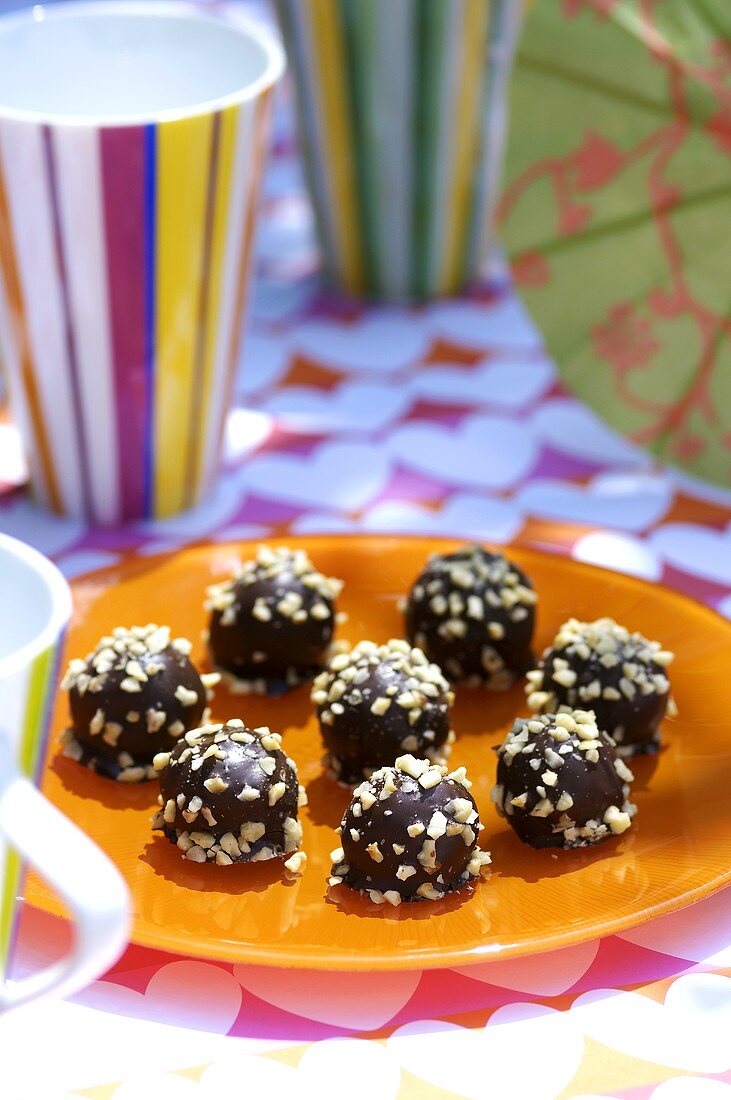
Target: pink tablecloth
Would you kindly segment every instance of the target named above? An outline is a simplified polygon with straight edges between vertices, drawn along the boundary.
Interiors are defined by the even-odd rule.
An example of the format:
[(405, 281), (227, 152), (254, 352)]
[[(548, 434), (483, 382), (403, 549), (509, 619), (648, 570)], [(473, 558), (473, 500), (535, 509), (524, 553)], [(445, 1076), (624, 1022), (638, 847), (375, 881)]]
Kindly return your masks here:
[[(227, 467), (218, 492), (206, 506), (173, 520), (102, 533), (39, 513), (13, 485), (24, 477), (14, 430), (0, 421), (0, 530), (22, 537), (54, 557), (68, 576), (118, 560), (120, 555), (173, 549), (194, 540), (351, 530), (436, 532), (505, 543), (517, 538), (674, 586), (731, 615), (731, 495), (705, 488), (652, 463), (561, 390), (534, 328), (510, 290), (498, 283), (471, 298), (418, 309), (352, 309), (318, 296), (309, 216), (283, 104), (267, 192), (255, 301), (238, 394), (240, 406), (231, 418)], [(618, 936), (523, 961), (482, 964), (466, 970), (386, 975), (334, 975), (234, 966), (171, 956), (132, 946), (113, 970), (73, 1000), (39, 1006), (0, 1021), (0, 1080), (7, 1100), (84, 1096), (96, 1100), (163, 1100), (285, 1094), (364, 1097), (508, 1096), (540, 1098), (605, 1096), (677, 1100), (731, 1097), (731, 895), (727, 891), (693, 908)], [(26, 910), (15, 965), (21, 973), (59, 951), (67, 933), (62, 923)]]

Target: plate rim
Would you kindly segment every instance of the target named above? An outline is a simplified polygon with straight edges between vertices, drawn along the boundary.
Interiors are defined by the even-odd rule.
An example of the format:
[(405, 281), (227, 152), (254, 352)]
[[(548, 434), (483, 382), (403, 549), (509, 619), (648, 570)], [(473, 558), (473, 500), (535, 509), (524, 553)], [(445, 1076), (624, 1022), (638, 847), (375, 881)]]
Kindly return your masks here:
[[(719, 892), (731, 883), (731, 862), (727, 870), (699, 885), (647, 908), (640, 914), (612, 917), (587, 930), (566, 930), (525, 943), (486, 947), (436, 949), (429, 947), (407, 949), (397, 957), (386, 957), (378, 953), (360, 953), (340, 961), (333, 951), (324, 955), (321, 948), (284, 949), (274, 954), (270, 946), (260, 949), (255, 942), (229, 941), (221, 938), (209, 944), (201, 939), (186, 945), (179, 933), (162, 929), (151, 935), (136, 927), (134, 913), (128, 946), (137, 946), (181, 956), (235, 964), (332, 972), (392, 972), (454, 968), (533, 956), (615, 935), (680, 910)], [(339, 532), (331, 534), (275, 535), (265, 538), (217, 541), (208, 537), (150, 555), (133, 555), (121, 564), (137, 561), (152, 565), (190, 551), (214, 550), (241, 553), (256, 546), (301, 543), (313, 554), (317, 545), (397, 542), (451, 548), (473, 542), (503, 552), (514, 550), (531, 558), (561, 558), (569, 561), (573, 569), (608, 579), (621, 577), (624, 583), (639, 590), (660, 590), (675, 603), (688, 604), (731, 632), (731, 622), (715, 609), (676, 588), (601, 565), (575, 560), (565, 545), (514, 539), (507, 543), (416, 533)], [(33, 886), (26, 883), (23, 894), (25, 904), (65, 920), (63, 908), (54, 894), (44, 898), (41, 905)], [(69, 581), (73, 592), (76, 585), (112, 572), (121, 563), (106, 565), (81, 573)], [(234, 949), (222, 955), (222, 944), (230, 942)], [(48, 763), (47, 755), (42, 776)]]

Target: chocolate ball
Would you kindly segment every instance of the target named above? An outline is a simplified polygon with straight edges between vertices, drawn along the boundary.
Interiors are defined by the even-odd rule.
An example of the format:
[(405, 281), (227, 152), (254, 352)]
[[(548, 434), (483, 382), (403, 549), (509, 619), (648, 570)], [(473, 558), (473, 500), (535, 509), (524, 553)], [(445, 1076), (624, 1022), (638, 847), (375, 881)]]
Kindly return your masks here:
[(330, 770), (340, 781), (352, 784), (406, 752), (428, 757), (433, 761), (444, 759), (454, 738), (451, 728), (451, 707), (454, 698), (448, 683), (437, 666), (429, 662), (421, 650), (413, 648), (404, 640), (391, 640), (381, 646), (369, 641), (360, 642), (348, 653), (336, 654), (328, 668), (315, 679), (311, 699), (316, 705)]
[(663, 650), (658, 642), (650, 641), (638, 633), (631, 633), (610, 618), (601, 618), (593, 622), (582, 622), (572, 618), (561, 626), (551, 646), (545, 650), (537, 669), (528, 673), (528, 705), (534, 712), (553, 712), (581, 707), (592, 708), (599, 728), (609, 734), (616, 743), (618, 754), (625, 757), (658, 751), (659, 743), (659, 725), (666, 714), (675, 712), (666, 670), (673, 657), (673, 653)]
[(94, 651), (82, 659), (72, 660), (61, 686), (69, 692), (71, 727), (65, 734), (64, 754), (83, 763), (103, 776), (126, 782), (136, 782), (155, 777), (152, 758), (204, 720), (209, 690), (219, 679), (217, 674), (200, 676), (189, 658), (191, 643), (182, 637), (171, 641), (169, 627), (150, 624), (144, 627), (117, 628), (108, 636), (101, 638)]
[(498, 747), (497, 783), (492, 792), (492, 798), (500, 814), (505, 817), (520, 839), (533, 847), (579, 848), (596, 843), (628, 830), (636, 808), (628, 800), (632, 774), (615, 751), (611, 739), (596, 727), (593, 712), (574, 711), (517, 719), (502, 745)]
[(342, 588), (342, 582), (319, 573), (303, 550), (260, 547), (255, 560), (245, 562), (233, 578), (208, 589), (206, 607), (211, 613), (209, 627), (209, 646), (213, 662), (226, 676), (232, 689), (242, 692), (278, 693), (312, 678), (324, 663), (333, 637), (335, 622), (335, 601)]
[(267, 728), (248, 729), (241, 720), (234, 719), (222, 724), (210, 724), (189, 732), (172, 750), (158, 755), (154, 762), (160, 785), (160, 811), (152, 824), (181, 850), (183, 858), (196, 862), (214, 861), (219, 865), (262, 861), (295, 853), (300, 843), (302, 832), (298, 817), (298, 806), (306, 804), (305, 792), (298, 784), (296, 765), (281, 749), (281, 737)]
[(482, 827), (463, 767), (448, 775), (446, 767), (407, 754), (396, 760), (395, 765), (380, 769), (356, 788), (339, 828), (342, 846), (331, 854), (333, 865), (329, 885), (344, 883), (353, 889), (367, 893), (374, 903), (388, 902), (395, 906), (403, 901), (436, 900), (461, 887), (470, 879), (479, 876), (481, 868), (491, 860), (489, 854), (477, 848), (477, 836)]
[(413, 585), (405, 604), (406, 635), (413, 644), (420, 647), (454, 681), (463, 681), (471, 685), (483, 684), (493, 690), (505, 690), (534, 663), (531, 645), (534, 629), (536, 596), (529, 579), (521, 569), (498, 552), (491, 552), (478, 545), (470, 545), (446, 555), (433, 555)]

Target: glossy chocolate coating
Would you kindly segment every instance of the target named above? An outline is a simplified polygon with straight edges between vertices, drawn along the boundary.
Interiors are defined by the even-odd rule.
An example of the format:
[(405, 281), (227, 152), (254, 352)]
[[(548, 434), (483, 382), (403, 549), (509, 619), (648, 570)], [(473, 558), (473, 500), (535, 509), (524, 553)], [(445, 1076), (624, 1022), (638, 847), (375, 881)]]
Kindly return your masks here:
[(322, 736), (331, 770), (343, 782), (354, 783), (406, 752), (439, 760), (453, 736), (451, 732), (451, 707), (453, 695), (440, 670), (402, 640), (392, 640), (381, 647), (369, 642), (359, 643), (349, 654), (335, 656), (329, 669), (316, 678), (311, 699), (316, 703)]
[(477, 877), (480, 867), (490, 860), (486, 853), (476, 852), (477, 837), (481, 827), (475, 803), (463, 782), (446, 774), (446, 769), (405, 755), (393, 767), (381, 769), (357, 788), (340, 825), (342, 853), (334, 852), (333, 877), (354, 889), (370, 893), (373, 901), (387, 900), (396, 905), (399, 901), (434, 900), (461, 887), (471, 876)]
[(210, 588), (207, 606), (211, 613), (209, 625), (209, 648), (215, 665), (257, 691), (278, 691), (310, 678), (321, 668), (333, 637), (335, 621), (335, 599), (340, 589), (339, 582), (318, 573), (302, 552), (282, 550), (273, 552), (262, 547), (256, 560), (244, 564), (239, 574), (230, 581)]
[(173, 744), (185, 731), (200, 725), (206, 707), (207, 690), (188, 656), (189, 643), (179, 639), (170, 644), (168, 628), (119, 630), (102, 641), (84, 662), (74, 663), (75, 672), (67, 674), (72, 736), (80, 747), (82, 761), (100, 773), (112, 778), (132, 778), (131, 769), (149, 768), (155, 755)]
[(591, 708), (595, 714), (598, 726), (612, 737), (620, 754), (627, 757), (641, 753), (656, 752), (659, 745), (658, 727), (665, 716), (670, 698), (670, 687), (666, 672), (669, 654), (639, 634), (632, 634), (609, 618), (591, 623), (581, 623), (573, 619), (559, 629), (555, 644), (544, 652), (536, 673), (529, 674), (529, 704), (534, 709), (546, 712), (577, 707)]
[(497, 784), (492, 793), (493, 801), (521, 840), (534, 847), (583, 847), (619, 834), (629, 827), (634, 808), (627, 802), (632, 775), (615, 752), (610, 739), (593, 724), (593, 716), (583, 711), (557, 716), (564, 725), (557, 724), (555, 715), (544, 715), (536, 719), (518, 719), (503, 745), (498, 748)]
[(302, 831), (297, 821), (299, 790), (296, 768), (281, 749), (281, 738), (266, 729), (250, 730), (236, 720), (222, 725), (210, 725), (189, 734), (168, 753), (163, 754), (154, 761), (159, 777), (161, 810), (155, 823), (173, 843), (177, 844), (185, 858), (199, 862), (214, 860), (219, 864), (256, 861), (273, 858), (296, 850)]
[(438, 664), (452, 680), (479, 683), (498, 690), (508, 687), (534, 663), (531, 645), (534, 630), (536, 596), (525, 573), (501, 554), (473, 544), (447, 555), (434, 555), (414, 583), (406, 601), (405, 616), (406, 635), (412, 644), (420, 646), (430, 659)]

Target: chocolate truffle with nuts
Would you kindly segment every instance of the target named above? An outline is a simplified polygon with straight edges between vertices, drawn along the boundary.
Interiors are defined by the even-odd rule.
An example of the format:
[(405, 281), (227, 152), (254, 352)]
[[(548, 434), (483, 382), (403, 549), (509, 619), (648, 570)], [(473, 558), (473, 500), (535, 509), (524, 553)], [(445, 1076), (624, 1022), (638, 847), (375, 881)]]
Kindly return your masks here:
[(225, 866), (235, 863), (263, 861), (289, 855), (285, 865), (296, 871), (301, 860), (297, 858), (302, 832), (298, 817), (298, 807), (306, 803), (306, 795), (298, 783), (296, 764), (281, 750), (281, 737), (267, 728), (248, 729), (241, 720), (233, 719), (223, 724), (210, 724), (187, 733), (172, 750), (158, 755), (153, 762), (160, 782), (159, 811), (153, 822), (153, 828), (162, 830), (167, 838), (180, 849), (183, 859), (201, 863), (209, 861)]
[(624, 832), (630, 827), (636, 807), (628, 801), (633, 774), (616, 754), (612, 740), (597, 728), (593, 712), (577, 711), (517, 719), (503, 744), (496, 749), (498, 754), (497, 783), (492, 792), (492, 799), (501, 815), (505, 817), (520, 839), (535, 848), (554, 847), (570, 849), (591, 845)]
[(94, 651), (84, 658), (71, 661), (61, 687), (69, 692), (71, 727), (65, 732), (63, 754), (86, 765), (101, 775), (124, 782), (138, 782), (155, 777), (152, 761), (155, 755), (175, 743), (185, 732), (198, 726), (205, 718), (210, 690), (219, 680), (218, 674), (200, 675), (189, 658), (191, 643), (185, 638), (171, 639), (169, 627), (149, 624), (143, 627), (117, 628), (99, 641)]
[(454, 696), (440, 669), (428, 660), (420, 649), (411, 647), (406, 641), (392, 639), (382, 646), (368, 640), (358, 643), (350, 652), (338, 654), (331, 659), (328, 669), (315, 678), (311, 699), (316, 705), (330, 772), (340, 781), (353, 784), (404, 753), (413, 753), (437, 761), (446, 757), (454, 737), (451, 727), (451, 708)]
[(659, 746), (659, 726), (665, 715), (676, 712), (666, 672), (674, 654), (662, 648), (659, 642), (651, 641), (605, 617), (590, 623), (571, 619), (561, 626), (551, 646), (545, 650), (537, 669), (528, 673), (528, 706), (535, 712), (554, 712), (580, 707), (593, 709), (599, 728), (609, 734), (616, 743), (618, 754), (626, 758), (641, 753), (656, 752)]
[(387, 902), (395, 906), (405, 901), (438, 900), (478, 876), (482, 867), (490, 862), (490, 855), (477, 847), (478, 834), (482, 827), (463, 767), (447, 775), (447, 768), (407, 754), (397, 759), (394, 766), (382, 768), (357, 787), (339, 828), (342, 846), (332, 852), (331, 887), (341, 883), (368, 894), (374, 903)]
[(522, 569), (497, 552), (472, 544), (447, 555), (433, 554), (412, 587), (405, 604), (406, 635), (413, 644), (420, 647), (452, 680), (474, 685), (483, 684), (494, 690), (505, 690), (534, 663), (531, 645), (534, 630), (536, 594)]
[(319, 573), (304, 550), (259, 547), (255, 560), (244, 562), (233, 578), (208, 588), (205, 608), (211, 612), (209, 628), (209, 646), (214, 665), (223, 672), (232, 691), (275, 694), (312, 678), (326, 660), (333, 636), (336, 617), (335, 602), (342, 588), (342, 582)]
[(374, 902), (398, 905), (403, 901), (436, 901), (474, 879), (490, 860), (489, 855), (477, 847), (477, 835), (482, 827), (463, 767), (447, 774), (445, 766), (405, 754), (391, 768), (381, 768), (353, 791), (353, 800), (345, 812), (339, 830), (342, 847), (334, 849), (330, 887), (343, 882), (354, 890), (362, 890)]

